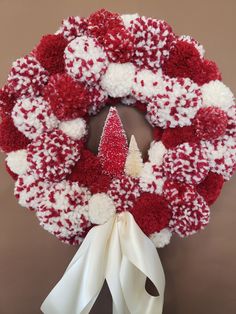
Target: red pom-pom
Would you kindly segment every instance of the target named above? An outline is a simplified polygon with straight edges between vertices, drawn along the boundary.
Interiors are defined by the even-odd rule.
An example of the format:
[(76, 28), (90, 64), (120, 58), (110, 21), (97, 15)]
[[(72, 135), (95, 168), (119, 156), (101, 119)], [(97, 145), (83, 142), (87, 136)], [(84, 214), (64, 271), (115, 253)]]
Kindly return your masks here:
[(63, 72), (64, 68), (65, 65), (63, 56), (66, 45), (67, 47), (68, 41), (60, 34), (56, 35), (54, 34), (52, 35), (51, 34), (43, 36), (39, 44), (36, 48), (33, 53), (34, 53), (37, 59), (45, 69), (49, 71), (49, 73), (53, 74)]
[(7, 153), (13, 151), (21, 149), (25, 149), (30, 142), (29, 139), (24, 136), (15, 126), (11, 117), (9, 116), (5, 116), (2, 120), (0, 124), (0, 147), (3, 151)]
[(146, 235), (149, 235), (155, 232), (160, 232), (163, 228), (167, 227), (171, 218), (171, 211), (168, 206), (168, 204), (164, 198), (160, 195), (147, 193), (143, 193), (136, 201), (133, 207), (130, 211), (134, 217), (135, 220), (139, 226)]
[(187, 142), (191, 143), (195, 143), (198, 142), (193, 126), (186, 126), (182, 127), (168, 128), (164, 130), (163, 134), (161, 139), (166, 148), (169, 148), (167, 149), (173, 148), (180, 144)]
[(163, 129), (159, 127), (154, 127), (153, 130), (153, 137), (155, 141), (159, 141), (161, 140), (163, 135), (164, 129)]
[(12, 93), (7, 85), (6, 85), (1, 89), (0, 90), (0, 115), (3, 117), (8, 114), (10, 115), (13, 108), (14, 107), (16, 98), (14, 94)]
[(163, 65), (163, 73), (171, 77), (180, 77), (184, 78), (188, 77), (192, 79), (196, 73), (200, 70), (202, 65), (202, 61), (199, 52), (194, 45), (185, 41), (178, 41), (175, 46), (171, 49), (170, 54), (168, 60), (165, 61)]
[(51, 76), (49, 81), (43, 92), (45, 99), (49, 102), (54, 114), (58, 119), (63, 120), (75, 119), (76, 118), (81, 117), (87, 114), (90, 103), (90, 96), (89, 92), (83, 83), (75, 81), (75, 80), (66, 74), (58, 74)]
[(208, 175), (203, 182), (200, 183), (196, 188), (199, 194), (204, 198), (208, 205), (212, 205), (216, 200), (218, 197), (220, 193), (224, 183), (224, 179), (222, 175), (216, 174), (218, 173), (209, 172)]
[(66, 178), (69, 180), (75, 182), (75, 181), (82, 185), (86, 186), (92, 193), (99, 193), (106, 192), (111, 182), (111, 177), (104, 174), (102, 174), (102, 170), (100, 162), (98, 157), (85, 148), (82, 152), (80, 159), (72, 170), (71, 174)]
[(94, 36), (92, 37), (96, 37), (98, 41), (102, 44), (103, 44), (103, 39), (107, 32), (115, 28), (119, 27), (119, 28), (123, 26), (123, 23), (121, 18), (119, 14), (110, 12), (104, 9), (102, 9), (90, 15), (88, 19), (88, 26), (87, 28), (88, 34)]
[(202, 85), (211, 81), (216, 80), (220, 80), (222, 79), (221, 74), (215, 62), (213, 61), (208, 60), (204, 60), (202, 63), (201, 68), (200, 67), (199, 71), (195, 71), (192, 78), (197, 84), (201, 86)]
[(228, 120), (227, 114), (222, 110), (220, 108), (214, 107), (204, 107), (206, 108), (201, 108), (197, 113), (197, 114), (194, 119), (193, 124), (195, 128), (196, 134), (199, 139), (206, 140), (210, 140), (215, 139), (225, 134), (227, 126)]
[(136, 108), (143, 113), (146, 114), (147, 110), (147, 104), (144, 103), (140, 101), (136, 101), (134, 105), (135, 107)]
[(134, 51), (134, 39), (131, 33), (127, 31), (124, 27), (119, 27), (121, 28), (114, 28), (107, 32), (104, 38), (103, 44), (109, 60), (111, 62), (123, 63), (128, 62), (130, 61), (133, 55)]
[(194, 186), (186, 183), (181, 183), (176, 181), (172, 181), (167, 179), (164, 184), (163, 187), (163, 194), (170, 204), (175, 205), (179, 205), (188, 204), (192, 202), (193, 202), (197, 195), (196, 191)]

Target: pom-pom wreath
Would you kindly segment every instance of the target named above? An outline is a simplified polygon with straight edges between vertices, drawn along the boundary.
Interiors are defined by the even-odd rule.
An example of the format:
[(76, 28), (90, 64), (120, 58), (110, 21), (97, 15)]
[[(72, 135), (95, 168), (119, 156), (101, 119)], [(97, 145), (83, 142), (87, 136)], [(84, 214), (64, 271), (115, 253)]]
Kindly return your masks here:
[(165, 199), (161, 196), (155, 194), (143, 193), (136, 201), (134, 205), (131, 210), (132, 215), (133, 214), (134, 218), (142, 230), (146, 235), (150, 235), (156, 232), (160, 232), (164, 228), (168, 227), (171, 216), (171, 211), (168, 206), (168, 204)]
[(137, 143), (134, 136), (132, 135), (131, 137), (128, 154), (125, 165), (125, 172), (126, 174), (131, 176), (132, 177), (139, 177), (140, 174), (143, 167), (143, 162), (141, 153), (137, 145)]
[(213, 204), (216, 200), (220, 194), (221, 190), (223, 186), (224, 180), (223, 176), (216, 173), (210, 172), (209, 172), (207, 176), (196, 188), (198, 193), (204, 198), (206, 202), (209, 206)]
[(198, 231), (204, 228), (209, 222), (210, 214), (209, 208), (203, 198), (199, 195), (191, 204), (187, 204), (179, 206), (172, 206), (172, 217), (169, 226), (172, 231), (176, 233), (181, 237), (185, 237), (194, 234)]
[(58, 183), (51, 184), (47, 190), (44, 190), (44, 194), (38, 207), (36, 213), (41, 225), (49, 232), (53, 234), (63, 242), (70, 244), (80, 244), (82, 239), (90, 228), (91, 224), (88, 217), (88, 201), (90, 197), (90, 193), (86, 188), (82, 188), (75, 182), (69, 182), (65, 180)]
[(140, 195), (140, 188), (138, 183), (138, 179), (127, 176), (120, 176), (120, 178), (116, 178), (112, 181), (108, 190), (107, 193), (109, 196), (113, 201), (116, 207), (116, 211), (119, 212), (125, 211), (130, 209), (133, 205), (135, 201)]
[(29, 144), (27, 148), (27, 160), (29, 164), (29, 169), (41, 178), (46, 179), (50, 181), (59, 181), (65, 178), (66, 175), (71, 172), (71, 169), (75, 164), (78, 160), (80, 156), (79, 151), (79, 147), (74, 140), (71, 139), (60, 130), (55, 130), (50, 132), (41, 134)]
[(184, 144), (179, 145), (174, 149), (169, 151), (165, 154), (163, 163), (165, 175), (169, 178), (179, 181), (183, 182), (185, 181), (189, 183), (195, 184), (199, 184), (207, 175), (209, 170), (209, 164), (207, 160), (205, 155), (201, 149), (199, 145), (195, 144), (184, 143)]
[(163, 185), (164, 183), (166, 178), (164, 177), (163, 170), (162, 168), (152, 164), (153, 163), (147, 162), (146, 162), (142, 170), (140, 177), (140, 186), (142, 190), (142, 191), (151, 193), (160, 194), (161, 196), (162, 192)]
[(123, 27), (123, 23), (121, 18), (119, 14), (110, 12), (104, 9), (102, 9), (90, 15), (88, 19), (88, 34), (95, 38), (102, 44), (103, 44), (103, 40), (106, 34), (111, 30)]
[(178, 205), (189, 204), (193, 202), (197, 196), (196, 188), (192, 185), (182, 182), (167, 180), (166, 180), (163, 187), (163, 194), (166, 199), (172, 205)]
[(99, 193), (106, 192), (111, 182), (111, 177), (102, 173), (102, 169), (101, 164), (99, 158), (86, 149), (82, 151), (81, 157), (74, 167), (73, 167), (71, 172), (67, 178), (68, 180), (73, 181), (77, 181), (81, 186), (85, 186), (89, 188), (92, 193)]
[(51, 76), (50, 80), (45, 88), (43, 93), (45, 98), (49, 103), (53, 112), (58, 119), (63, 120), (68, 120), (73, 119), (84, 116), (88, 112), (88, 108), (90, 104), (90, 97), (89, 92), (85, 85), (81, 82), (77, 82), (72, 78), (66, 74), (56, 74), (55, 76)]
[(23, 149), (19, 150), (8, 153), (7, 157), (6, 158), (6, 162), (11, 171), (15, 173), (15, 174), (22, 175), (26, 172), (28, 168), (27, 155), (27, 150)]
[(161, 141), (157, 142), (153, 141), (152, 143), (151, 141), (150, 149), (148, 151), (149, 161), (157, 166), (161, 165), (163, 160), (163, 157), (166, 152), (166, 148), (165, 147)]
[(226, 113), (222, 110), (218, 108), (214, 107), (208, 107), (204, 108), (201, 108), (198, 112), (194, 119), (194, 122), (193, 122), (195, 130), (197, 137), (203, 140), (208, 140), (215, 139), (225, 134), (228, 122), (228, 118)]
[[(35, 211), (43, 227), (67, 244), (79, 244), (94, 225), (105, 223), (113, 216), (127, 210), (134, 215), (135, 220), (158, 248), (169, 243), (172, 233), (176, 233), (183, 237), (192, 234), (205, 227), (209, 220), (209, 207), (220, 194), (224, 181), (229, 180), (236, 170), (236, 107), (233, 93), (221, 80), (221, 75), (216, 63), (205, 58), (204, 49), (197, 40), (187, 35), (177, 36), (165, 21), (133, 14), (120, 15), (103, 9), (92, 14), (87, 18), (76, 16), (66, 18), (54, 34), (44, 36), (29, 55), (16, 60), (13, 64), (6, 83), (0, 91), (0, 149), (8, 154), (5, 159), (6, 169), (15, 181), (15, 195), (20, 205)], [(120, 103), (140, 111), (151, 126), (153, 139), (143, 159), (133, 136), (128, 149), (126, 136), (116, 106)], [(92, 153), (88, 148), (90, 118), (98, 113), (105, 107), (110, 107), (103, 130), (97, 154)]]
[(169, 127), (173, 128), (177, 126), (186, 126), (191, 125), (191, 121), (194, 117), (201, 106), (202, 102), (201, 91), (198, 86), (189, 79), (171, 79), (171, 86), (163, 93), (158, 94), (154, 99), (154, 101), (149, 103), (147, 109), (148, 109), (147, 116), (148, 119), (153, 126), (157, 126), (165, 128)]
[(34, 54), (36, 58), (40, 63), (50, 74), (54, 74), (59, 73), (64, 71), (65, 62), (64, 61), (64, 51), (68, 43), (68, 41), (61, 35), (50, 34), (48, 35), (43, 36), (39, 44), (34, 51)]
[(203, 105), (207, 107), (210, 106), (218, 107), (223, 110), (227, 111), (231, 107), (234, 105), (234, 96), (230, 89), (221, 82), (218, 80), (202, 85), (201, 89), (203, 100)]
[(61, 122), (58, 127), (61, 131), (74, 140), (78, 140), (84, 137), (87, 133), (87, 128), (85, 120), (81, 118), (77, 118), (77, 119), (70, 120)]
[(168, 57), (171, 43), (173, 40), (175, 35), (174, 35), (170, 26), (164, 21), (150, 18), (143, 17), (139, 17), (135, 19), (130, 27), (131, 32), (134, 36), (134, 42), (135, 50), (133, 60), (136, 65), (149, 69), (160, 68), (166, 57)]
[(130, 94), (132, 85), (133, 83), (135, 72), (135, 68), (133, 64), (131, 63), (125, 63), (121, 64), (111, 63), (101, 81), (101, 84), (102, 88), (108, 92), (109, 96), (114, 97), (124, 97)]
[(117, 111), (114, 107), (111, 107), (105, 123), (100, 142), (98, 150), (98, 155), (100, 159), (103, 169), (104, 173), (117, 176), (123, 173), (128, 151), (127, 140), (122, 124)]
[(36, 95), (37, 96), (40, 94), (43, 87), (48, 81), (48, 73), (33, 56), (25, 56), (25, 57), (18, 59), (12, 64), (12, 68), (8, 76), (8, 85), (10, 90), (18, 96), (32, 96)]
[(32, 139), (36, 138), (39, 135), (46, 131), (49, 131), (57, 127), (58, 123), (57, 119), (54, 115), (47, 101), (46, 101), (41, 97), (34, 97), (36, 98), (30, 97), (32, 98), (19, 98), (16, 103), (12, 111), (12, 118), (17, 129), (24, 134), (27, 138)]
[(0, 146), (1, 150), (7, 153), (21, 149), (25, 149), (29, 143), (30, 142), (28, 138), (23, 135), (15, 126), (11, 117), (9, 116), (5, 116), (0, 123)]
[(97, 193), (99, 194), (94, 194), (89, 200), (88, 206), (90, 207), (88, 209), (90, 221), (95, 224), (103, 224), (109, 220), (115, 213), (116, 209), (114, 204), (112, 200), (107, 194), (103, 193)]
[(103, 48), (93, 38), (82, 36), (83, 37), (78, 37), (69, 43), (65, 50), (65, 55), (64, 53), (66, 68), (66, 72), (72, 77), (77, 80), (91, 84), (96, 83), (105, 72), (108, 65), (108, 61), (107, 56)]
[(164, 145), (167, 149), (173, 148), (177, 146), (186, 142), (191, 143), (195, 143), (199, 142), (199, 140), (196, 136), (194, 127), (192, 125), (190, 126), (178, 127), (165, 129), (162, 135), (161, 140)]
[(172, 234), (169, 228), (164, 228), (159, 232), (155, 232), (153, 233), (149, 236), (156, 248), (162, 248), (166, 245), (170, 243), (170, 241)]
[(63, 19), (62, 24), (56, 33), (57, 34), (62, 34), (69, 42), (77, 37), (82, 36), (86, 33), (87, 27), (87, 21), (85, 18), (77, 16), (73, 17), (74, 16), (71, 16), (66, 19)]

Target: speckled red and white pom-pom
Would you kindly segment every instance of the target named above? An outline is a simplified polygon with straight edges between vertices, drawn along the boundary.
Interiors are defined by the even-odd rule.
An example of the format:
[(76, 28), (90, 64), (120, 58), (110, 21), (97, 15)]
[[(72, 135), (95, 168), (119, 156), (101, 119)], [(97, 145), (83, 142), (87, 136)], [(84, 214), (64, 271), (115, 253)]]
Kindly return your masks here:
[(79, 148), (79, 144), (65, 134), (61, 130), (55, 129), (53, 131), (41, 134), (30, 143), (27, 148), (27, 160), (29, 164), (29, 169), (42, 179), (50, 181), (59, 181), (65, 178), (67, 174), (71, 173), (71, 169), (80, 158)]
[(14, 92), (18, 96), (32, 96), (36, 95), (37, 96), (40, 94), (43, 87), (48, 81), (48, 73), (33, 56), (25, 56), (25, 57), (18, 59), (14, 62), (13, 62), (11, 70), (8, 76), (8, 85), (12, 92)]

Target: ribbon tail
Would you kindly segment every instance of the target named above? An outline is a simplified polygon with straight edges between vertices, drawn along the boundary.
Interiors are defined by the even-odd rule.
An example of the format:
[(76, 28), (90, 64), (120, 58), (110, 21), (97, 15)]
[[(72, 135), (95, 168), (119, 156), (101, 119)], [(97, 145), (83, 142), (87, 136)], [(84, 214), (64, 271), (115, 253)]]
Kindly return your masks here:
[(110, 240), (110, 245), (109, 245), (107, 265), (106, 272), (106, 280), (112, 296), (113, 302), (113, 314), (129, 314), (129, 312), (124, 299), (123, 293), (120, 282), (119, 275), (122, 258), (122, 254), (121, 250), (119, 234), (117, 222), (117, 218), (114, 225), (112, 233)]
[(110, 219), (106, 224), (92, 228), (89, 232), (82, 244), (70, 263), (61, 279), (46, 298), (41, 306), (41, 309), (44, 314), (85, 314), (89, 313), (99, 294), (104, 282), (107, 262), (107, 247), (114, 223), (114, 219)]
[[(165, 278), (163, 268), (159, 257), (155, 247), (151, 241), (142, 231), (135, 222), (133, 217), (130, 213), (126, 212), (122, 222), (119, 225), (119, 230), (121, 245), (123, 256), (120, 271), (120, 280), (126, 304), (131, 314), (161, 314), (163, 309), (165, 282)], [(145, 285), (147, 276), (151, 281), (159, 292), (159, 296), (151, 296), (145, 289)]]

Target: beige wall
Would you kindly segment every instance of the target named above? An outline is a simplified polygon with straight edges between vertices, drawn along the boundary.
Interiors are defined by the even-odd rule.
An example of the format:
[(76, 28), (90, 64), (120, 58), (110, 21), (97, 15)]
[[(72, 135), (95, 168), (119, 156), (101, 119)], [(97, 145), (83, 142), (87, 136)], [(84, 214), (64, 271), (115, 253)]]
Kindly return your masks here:
[[(236, 78), (234, 74), (236, 67), (235, 17), (236, 5), (236, 0), (201, 0), (195, 1), (191, 0), (153, 1), (149, 0), (139, 1), (110, 1), (34, 0), (0, 0), (0, 85), (3, 85), (12, 61), (30, 51), (44, 33), (52, 33), (56, 30), (61, 19), (70, 15), (77, 15), (86, 16), (97, 9), (102, 7), (122, 13), (137, 13), (167, 20), (173, 27), (175, 32), (179, 34), (190, 34), (201, 42), (207, 50), (207, 56), (217, 62), (223, 74), (224, 82), (235, 92)], [(167, 282), (164, 314), (236, 314), (236, 216), (235, 193), (236, 175), (224, 188), (221, 196), (212, 208), (211, 223), (205, 231), (183, 240), (176, 237), (167, 248), (160, 250), (160, 254), (165, 270)], [(60, 243), (56, 238), (50, 235), (39, 226), (34, 214), (19, 206), (13, 195), (13, 181), (6, 173), (3, 166), (4, 154), (0, 156), (0, 201), (0, 310), (0, 314), (38, 314), (40, 305), (55, 283), (59, 280), (76, 249)], [(105, 289), (93, 313), (111, 313), (109, 293)]]

